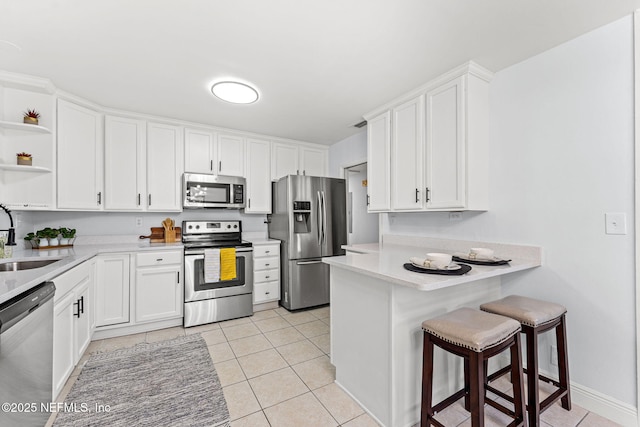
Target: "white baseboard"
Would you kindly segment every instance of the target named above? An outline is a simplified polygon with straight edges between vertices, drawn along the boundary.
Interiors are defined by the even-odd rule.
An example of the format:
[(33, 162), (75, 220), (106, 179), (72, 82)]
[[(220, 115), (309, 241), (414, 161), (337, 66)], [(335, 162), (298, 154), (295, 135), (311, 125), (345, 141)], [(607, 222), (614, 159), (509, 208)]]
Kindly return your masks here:
[(384, 426), (384, 424), (371, 413), (369, 411), (361, 402), (346, 389), (336, 380), (333, 382), (348, 395), (362, 408), (363, 408), (368, 415), (377, 422), (380, 426)]
[[(621, 425), (625, 427), (639, 427), (637, 408), (582, 385), (571, 382), (571, 402), (589, 411), (597, 414)], [(540, 372), (544, 375), (557, 380), (557, 375), (547, 372), (541, 370)]]

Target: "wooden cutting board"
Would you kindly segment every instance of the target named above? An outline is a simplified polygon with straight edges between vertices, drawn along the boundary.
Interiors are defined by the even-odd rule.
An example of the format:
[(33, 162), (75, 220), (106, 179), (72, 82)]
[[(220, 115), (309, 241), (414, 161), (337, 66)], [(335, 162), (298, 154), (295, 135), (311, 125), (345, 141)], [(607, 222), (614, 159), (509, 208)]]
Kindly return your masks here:
[[(150, 239), (150, 243), (165, 243), (164, 228), (162, 227), (151, 227), (151, 234), (147, 236), (139, 236), (140, 239)], [(181, 238), (181, 227), (175, 227), (176, 237), (176, 241), (179, 241)]]

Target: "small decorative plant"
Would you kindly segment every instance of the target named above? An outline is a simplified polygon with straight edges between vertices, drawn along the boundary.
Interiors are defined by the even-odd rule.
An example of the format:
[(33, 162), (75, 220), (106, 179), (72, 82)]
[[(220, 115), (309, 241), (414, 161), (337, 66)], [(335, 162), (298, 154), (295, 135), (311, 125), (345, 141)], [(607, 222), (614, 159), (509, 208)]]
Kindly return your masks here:
[(76, 233), (76, 229), (71, 229), (63, 227), (60, 227), (59, 230), (61, 236), (60, 243), (62, 245), (67, 245), (70, 243), (70, 239), (74, 238)]
[(37, 125), (40, 114), (37, 110), (33, 109), (28, 109), (24, 114), (23, 118), (23, 122), (27, 124), (33, 124)]
[(36, 234), (32, 232), (29, 232), (24, 238), (25, 241), (29, 241), (30, 242), (36, 239)]
[(17, 158), (17, 164), (20, 165), (32, 165), (32, 155), (28, 153), (24, 152), (21, 152), (16, 154)]
[(36, 231), (36, 236), (39, 240), (40, 247), (47, 246), (58, 246), (58, 240), (57, 238), (60, 233), (58, 229), (54, 229), (47, 226), (46, 228)]

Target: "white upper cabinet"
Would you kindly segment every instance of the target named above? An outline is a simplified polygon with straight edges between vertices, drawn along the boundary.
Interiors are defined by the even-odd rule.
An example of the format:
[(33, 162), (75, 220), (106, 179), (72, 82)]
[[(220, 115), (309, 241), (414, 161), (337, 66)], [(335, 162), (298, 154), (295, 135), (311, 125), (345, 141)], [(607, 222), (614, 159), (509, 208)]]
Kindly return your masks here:
[(112, 116), (105, 116), (105, 210), (143, 210), (146, 205), (145, 197), (146, 193), (146, 163), (145, 158), (146, 136), (146, 121)]
[(183, 136), (182, 129), (177, 126), (148, 122), (147, 128), (147, 211), (180, 211), (182, 207), (181, 192), (181, 179), (183, 171)]
[(321, 148), (316, 148), (305, 146), (274, 142), (272, 146), (271, 168), (272, 172), (272, 180), (278, 180), (284, 176), (291, 175), (327, 176), (328, 150)]
[(388, 111), (373, 119), (369, 120), (367, 126), (368, 130), (367, 137), (367, 176), (368, 210), (370, 212), (390, 211), (390, 159), (391, 123), (391, 113)]
[(427, 208), (464, 208), (466, 204), (465, 175), (466, 158), (463, 135), (464, 130), (463, 123), (464, 114), (463, 95), (465, 91), (463, 77), (460, 77), (426, 94), (426, 121), (429, 125), (426, 134), (425, 169), (425, 184), (427, 191)]
[(210, 174), (215, 172), (214, 163), (218, 163), (214, 160), (215, 154), (215, 133), (197, 129), (185, 128), (185, 172), (206, 173)]
[(244, 166), (245, 160), (245, 138), (240, 136), (228, 134), (218, 134), (206, 130), (186, 128), (185, 131), (185, 171), (191, 172), (245, 177), (245, 171)]
[(272, 146), (271, 168), (272, 180), (276, 181), (281, 178), (288, 175), (294, 175), (299, 173), (298, 156), (298, 149), (296, 146), (274, 142)]
[(58, 100), (58, 115), (57, 182), (58, 208), (67, 209), (98, 210), (103, 208), (103, 133), (102, 114), (64, 100)]
[(271, 177), (270, 164), (271, 144), (269, 141), (254, 139), (247, 139), (247, 150), (246, 163), (247, 181), (246, 202), (245, 213), (271, 213)]
[[(491, 73), (473, 63), (468, 63), (426, 84), (407, 95), (365, 116), (368, 121), (368, 168), (370, 205), (368, 211), (411, 211), (488, 210), (488, 140), (489, 82), (492, 77)], [(391, 204), (386, 202), (388, 189), (391, 189)], [(388, 143), (391, 147), (390, 153), (385, 149)], [(387, 165), (391, 166), (387, 179)]]
[(327, 176), (327, 161), (328, 151), (325, 149), (317, 149), (304, 146), (299, 147), (300, 169), (299, 174), (313, 176)]
[(423, 96), (419, 96), (393, 109), (392, 114), (393, 119), (392, 130), (392, 165), (391, 169), (392, 177), (391, 181), (392, 193), (392, 209), (397, 210), (420, 210), (423, 205), (422, 191), (423, 171), (422, 165), (423, 137), (423, 115), (422, 110)]
[(217, 162), (218, 166), (217, 173), (221, 175), (237, 176), (244, 177), (245, 173), (244, 165), (245, 163), (245, 139), (239, 136), (224, 134), (218, 134), (218, 155)]

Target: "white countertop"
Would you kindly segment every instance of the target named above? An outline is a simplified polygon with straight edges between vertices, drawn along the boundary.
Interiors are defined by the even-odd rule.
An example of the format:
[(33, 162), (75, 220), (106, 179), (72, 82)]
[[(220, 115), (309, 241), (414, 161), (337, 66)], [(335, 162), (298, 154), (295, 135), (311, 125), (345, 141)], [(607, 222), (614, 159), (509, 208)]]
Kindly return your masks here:
[(258, 246), (272, 244), (280, 244), (281, 242), (280, 240), (267, 238), (247, 238), (246, 240), (250, 242), (255, 246)]
[(76, 245), (70, 248), (66, 248), (47, 250), (14, 250), (13, 258), (0, 259), (0, 263), (40, 259), (61, 259), (58, 261), (44, 267), (34, 269), (11, 272), (0, 272), (0, 304), (20, 294), (45, 281), (50, 280), (96, 255), (104, 253), (131, 252), (165, 250), (177, 249), (182, 250), (183, 246), (181, 242), (168, 244), (160, 243), (151, 245), (147, 239), (134, 242)]
[[(322, 258), (324, 262), (335, 268), (342, 268), (383, 280), (424, 291), (429, 291), (533, 268), (541, 265), (540, 248), (525, 246), (497, 244), (488, 244), (484, 242), (468, 242), (426, 238), (419, 242), (407, 240), (404, 245), (402, 239), (388, 239), (391, 243), (344, 246), (345, 250), (350, 250), (358, 253), (334, 257)], [(495, 256), (502, 259), (512, 259), (508, 265), (490, 266), (471, 265), (472, 269), (466, 274), (460, 276), (427, 274), (414, 272), (404, 269), (403, 264), (408, 263), (410, 257), (424, 257), (427, 252), (440, 252), (453, 254), (457, 252), (463, 252), (462, 247), (469, 248), (471, 243), (477, 246), (497, 248)]]

